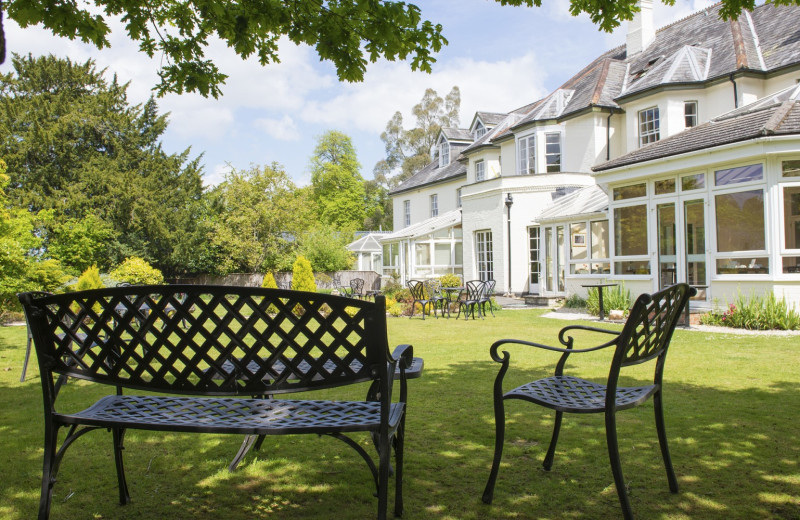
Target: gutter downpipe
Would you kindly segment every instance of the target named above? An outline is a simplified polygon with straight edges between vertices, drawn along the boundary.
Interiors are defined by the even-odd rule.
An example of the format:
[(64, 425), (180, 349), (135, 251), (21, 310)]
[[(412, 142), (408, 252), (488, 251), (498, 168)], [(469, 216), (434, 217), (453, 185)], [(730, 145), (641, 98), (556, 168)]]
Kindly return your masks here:
[(607, 151), (607, 155), (606, 160), (609, 161), (610, 159), (610, 120), (613, 115), (613, 112), (610, 112), (607, 118), (607, 146), (606, 144)]
[(734, 73), (731, 73), (729, 77), (730, 82), (733, 84), (734, 102), (734, 109), (739, 108), (738, 99), (738, 90), (736, 81), (734, 75)]

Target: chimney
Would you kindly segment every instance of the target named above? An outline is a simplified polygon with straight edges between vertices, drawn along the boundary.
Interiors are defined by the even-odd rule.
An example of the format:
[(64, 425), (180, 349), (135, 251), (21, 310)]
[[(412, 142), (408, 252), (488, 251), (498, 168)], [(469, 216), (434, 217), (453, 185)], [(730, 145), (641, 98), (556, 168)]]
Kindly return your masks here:
[(639, 11), (635, 13), (633, 19), (628, 24), (628, 31), (626, 40), (627, 56), (630, 57), (643, 51), (655, 40), (655, 31), (653, 23), (653, 0), (638, 0)]

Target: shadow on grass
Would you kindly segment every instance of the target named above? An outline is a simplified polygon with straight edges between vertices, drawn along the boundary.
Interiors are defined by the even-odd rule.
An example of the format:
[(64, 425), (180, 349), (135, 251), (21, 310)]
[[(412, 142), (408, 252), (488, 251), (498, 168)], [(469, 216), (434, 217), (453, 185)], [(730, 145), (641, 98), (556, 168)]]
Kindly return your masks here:
[[(460, 519), (507, 518), (574, 519), (619, 518), (620, 511), (608, 461), (602, 416), (566, 415), (552, 472), (545, 472), (541, 465), (550, 437), (553, 414), (544, 408), (521, 402), (509, 402), (505, 452), (492, 507), (479, 502), (493, 455), (494, 430), (491, 389), (498, 366), (489, 360), (451, 363), (446, 369), (427, 366), (423, 378), (409, 382), (405, 477), (405, 518)], [(260, 453), (250, 454), (239, 471), (230, 474), (225, 468), (239, 445), (239, 436), (130, 432), (126, 440), (126, 467), (133, 503), (124, 507), (118, 504), (110, 434), (96, 431), (79, 440), (67, 453), (55, 490), (52, 518), (158, 518), (237, 519), (374, 518), (377, 505), (369, 472), (358, 456), (338, 440), (313, 436), (271, 436)], [(667, 432), (681, 492), (670, 494), (655, 432), (652, 403), (618, 414), (621, 458), (635, 513), (639, 519), (799, 519), (800, 511), (800, 436), (796, 415), (800, 407), (800, 386), (794, 382), (753, 382), (754, 389), (724, 390), (670, 381), (668, 365), (665, 397)], [(0, 451), (6, 474), (0, 481), (0, 517), (14, 520), (34, 517), (38, 503), (42, 438), (40, 381), (35, 367), (28, 382), (21, 384), (5, 379), (0, 384), (0, 431), (4, 438)], [(83, 383), (71, 381), (62, 406), (83, 406), (102, 393)], [(541, 366), (522, 373), (509, 372), (506, 388), (552, 373), (552, 366)], [(320, 397), (362, 398), (364, 387), (316, 393)], [(643, 384), (646, 380), (627, 380), (624, 384)], [(365, 446), (369, 444), (364, 435), (357, 437)]]

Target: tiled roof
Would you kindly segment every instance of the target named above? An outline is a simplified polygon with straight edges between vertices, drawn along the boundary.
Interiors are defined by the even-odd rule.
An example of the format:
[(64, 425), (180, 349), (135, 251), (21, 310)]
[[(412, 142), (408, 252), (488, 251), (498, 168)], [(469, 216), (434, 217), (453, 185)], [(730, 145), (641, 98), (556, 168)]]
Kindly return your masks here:
[(436, 183), (456, 178), (460, 176), (466, 176), (466, 165), (456, 160), (463, 147), (451, 146), (451, 163), (443, 167), (439, 167), (438, 159), (428, 164), (388, 193), (392, 195)]
[(594, 167), (593, 171), (603, 171), (618, 167), (671, 156), (771, 135), (800, 134), (800, 86), (793, 86), (761, 100), (717, 117), (703, 124), (667, 138), (650, 144), (620, 157)]
[(476, 115), (484, 124), (490, 126), (494, 126), (500, 123), (508, 114), (502, 113), (489, 112), (477, 111)]
[(383, 243), (403, 239), (420, 237), (461, 223), (461, 209), (456, 209), (435, 217), (430, 218), (397, 231), (390, 234), (381, 236), (379, 240)]
[(442, 132), (448, 141), (467, 141), (471, 143), (473, 141), (473, 137), (469, 130), (470, 129), (454, 128), (442, 128)]
[(597, 185), (593, 185), (578, 190), (559, 199), (550, 206), (544, 209), (540, 214), (536, 220), (540, 222), (547, 220), (560, 220), (576, 215), (589, 214), (604, 211), (609, 207), (609, 198), (607, 192), (601, 187)]
[(382, 247), (377, 238), (387, 235), (383, 233), (370, 233), (347, 245), (348, 250), (356, 252), (366, 251), (371, 252), (378, 252), (382, 250)]

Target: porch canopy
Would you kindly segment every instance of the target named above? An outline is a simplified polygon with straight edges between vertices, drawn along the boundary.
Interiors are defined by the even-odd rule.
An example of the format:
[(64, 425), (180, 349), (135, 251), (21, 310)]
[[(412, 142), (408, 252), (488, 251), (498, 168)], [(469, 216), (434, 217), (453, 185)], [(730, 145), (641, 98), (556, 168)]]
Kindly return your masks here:
[(383, 248), (383, 274), (387, 276), (398, 275), (402, 284), (408, 279), (440, 276), (447, 273), (462, 274), (463, 264), (461, 209), (456, 209), (435, 217), (430, 218), (379, 238)]

